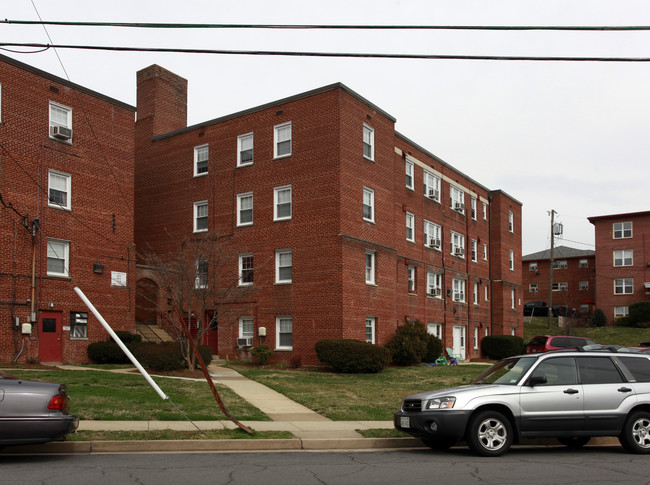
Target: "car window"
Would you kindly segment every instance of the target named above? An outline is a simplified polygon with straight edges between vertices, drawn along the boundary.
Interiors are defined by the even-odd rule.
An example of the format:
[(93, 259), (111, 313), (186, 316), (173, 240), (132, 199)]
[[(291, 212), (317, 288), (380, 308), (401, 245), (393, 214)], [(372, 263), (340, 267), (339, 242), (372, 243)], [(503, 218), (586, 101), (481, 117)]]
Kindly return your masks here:
[(580, 378), (580, 382), (583, 384), (619, 383), (624, 381), (623, 377), (609, 357), (578, 357), (578, 366)]
[(620, 357), (620, 359), (624, 364), (637, 382), (650, 382), (650, 359), (644, 358), (624, 357)]
[(547, 337), (539, 336), (540, 337), (535, 337), (530, 341), (529, 345), (534, 346), (542, 346), (545, 344)]
[(551, 340), (550, 345), (554, 347), (568, 348), (574, 346), (574, 344), (572, 344), (570, 340), (564, 337), (556, 337)]
[(506, 359), (495, 364), (475, 378), (471, 384), (502, 384), (515, 385), (534, 363), (537, 358), (531, 358), (523, 357), (519, 358)]
[(547, 359), (542, 362), (536, 367), (530, 377), (545, 376), (548, 382), (538, 385), (575, 385), (578, 381), (575, 359), (571, 357), (560, 357)]

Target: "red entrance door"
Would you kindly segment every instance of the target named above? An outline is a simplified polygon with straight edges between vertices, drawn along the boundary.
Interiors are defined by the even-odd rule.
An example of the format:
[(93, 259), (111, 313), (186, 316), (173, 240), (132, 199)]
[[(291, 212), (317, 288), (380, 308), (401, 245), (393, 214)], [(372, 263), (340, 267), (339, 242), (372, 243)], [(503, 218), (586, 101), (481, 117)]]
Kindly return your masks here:
[(61, 313), (57, 312), (42, 312), (39, 316), (38, 328), (39, 330), (39, 357), (41, 362), (62, 362), (62, 347), (61, 336), (62, 332), (61, 323)]

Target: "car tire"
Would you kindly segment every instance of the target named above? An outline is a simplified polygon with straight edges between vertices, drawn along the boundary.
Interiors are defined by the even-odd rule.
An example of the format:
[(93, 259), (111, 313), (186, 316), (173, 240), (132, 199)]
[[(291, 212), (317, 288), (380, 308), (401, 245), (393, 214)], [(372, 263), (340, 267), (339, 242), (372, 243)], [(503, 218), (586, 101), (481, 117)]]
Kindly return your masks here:
[(570, 448), (575, 449), (580, 448), (584, 446), (590, 441), (590, 437), (586, 436), (575, 436), (571, 437), (566, 437), (558, 438), (558, 441), (562, 444)]
[(421, 439), (422, 442), (428, 447), (435, 450), (443, 451), (447, 450), (456, 444), (456, 440), (452, 439), (446, 439), (440, 438), (442, 439)]
[(621, 444), (628, 452), (642, 454), (646, 454), (650, 453), (650, 413), (643, 411), (637, 411), (629, 415), (625, 421), (619, 440)]
[(508, 451), (513, 442), (513, 429), (509, 420), (502, 414), (496, 411), (484, 411), (476, 414), (470, 419), (467, 431), (467, 441), (470, 448), (476, 453), (482, 456), (492, 457), (501, 455)]

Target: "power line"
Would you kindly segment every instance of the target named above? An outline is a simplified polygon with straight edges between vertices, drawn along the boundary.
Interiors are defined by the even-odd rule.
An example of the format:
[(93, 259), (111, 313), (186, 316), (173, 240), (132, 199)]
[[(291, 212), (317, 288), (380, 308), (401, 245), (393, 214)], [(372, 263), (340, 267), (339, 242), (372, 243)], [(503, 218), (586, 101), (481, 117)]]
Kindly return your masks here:
[(289, 30), (413, 30), (472, 30), (495, 31), (646, 31), (650, 30), (650, 26), (500, 26), (436, 25), (383, 25), (309, 24), (245, 24), (179, 23), (152, 23), (130, 22), (98, 22), (76, 21), (38, 21), (6, 19), (0, 22), (5, 24), (77, 26), (105, 27), (146, 28), (181, 29), (266, 29)]
[(24, 43), (0, 43), (0, 46), (9, 47), (21, 47), (90, 50), (96, 50), (127, 52), (149, 52), (201, 54), (236, 55), (269, 56), (309, 57), (346, 58), (369, 58), (392, 59), (435, 60), (481, 60), (504, 61), (536, 61), (559, 62), (650, 62), (650, 58), (646, 57), (574, 57), (552, 56), (505, 56), (483, 55), (449, 55), (427, 54), (397, 54), (363, 53), (306, 52), (288, 51), (238, 50), (168, 48), (111, 46), (101, 46), (58, 44)]

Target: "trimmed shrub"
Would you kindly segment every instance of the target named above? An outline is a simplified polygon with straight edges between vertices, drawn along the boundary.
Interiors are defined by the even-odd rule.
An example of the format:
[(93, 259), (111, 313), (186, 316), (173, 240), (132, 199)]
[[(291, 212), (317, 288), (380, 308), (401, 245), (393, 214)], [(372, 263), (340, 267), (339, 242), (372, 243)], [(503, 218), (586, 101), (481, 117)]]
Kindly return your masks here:
[(427, 346), (427, 350), (422, 362), (430, 363), (434, 363), (442, 353), (443, 347), (442, 340), (428, 333)]
[[(128, 363), (129, 359), (116, 342), (110, 340), (108, 341), (104, 341), (92, 343), (87, 347), (87, 355), (92, 361), (98, 364), (121, 364)], [(129, 348), (132, 352), (133, 352), (133, 348)]]
[(405, 324), (397, 328), (395, 334), (386, 345), (392, 356), (392, 362), (401, 365), (409, 365), (419, 363), (427, 356), (429, 340), (429, 335), (426, 331), (426, 327), (421, 322), (417, 321), (405, 322)]
[(256, 361), (258, 365), (266, 365), (270, 358), (273, 353), (273, 350), (269, 348), (266, 344), (262, 344), (252, 348), (250, 352), (253, 357)]
[[(211, 363), (212, 359), (212, 349), (210, 346), (204, 345), (198, 345), (197, 347), (200, 355), (206, 367)], [(198, 365), (198, 360), (197, 363)]]
[(152, 343), (146, 342), (139, 345), (133, 349), (134, 355), (143, 367), (159, 371), (170, 371), (182, 369), (186, 367), (186, 363), (182, 353), (181, 347), (178, 342), (170, 342)]
[(606, 326), (607, 322), (607, 319), (605, 314), (603, 310), (601, 309), (596, 309), (594, 312), (592, 319), (592, 323), (591, 321), (593, 327), (601, 327)]
[[(127, 347), (131, 344), (138, 344), (142, 342), (142, 336), (138, 334), (133, 334), (129, 332), (125, 331), (118, 331), (120, 330), (114, 332), (119, 338)], [(108, 341), (115, 342), (111, 336)]]
[(482, 341), (482, 353), (491, 359), (498, 360), (515, 355), (523, 354), (524, 350), (524, 343), (522, 337), (507, 335), (495, 335), (484, 337)]
[(643, 301), (634, 303), (629, 306), (629, 315), (628, 315), (631, 325), (636, 327), (643, 328), (648, 328), (650, 325), (650, 301)]
[(390, 352), (384, 347), (363, 341), (348, 339), (327, 339), (316, 342), (315, 348), (318, 358), (332, 367), (336, 372), (347, 373), (376, 373), (381, 371), (390, 361)]

